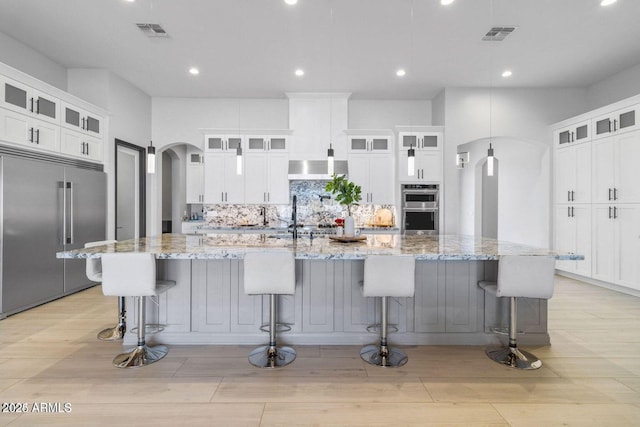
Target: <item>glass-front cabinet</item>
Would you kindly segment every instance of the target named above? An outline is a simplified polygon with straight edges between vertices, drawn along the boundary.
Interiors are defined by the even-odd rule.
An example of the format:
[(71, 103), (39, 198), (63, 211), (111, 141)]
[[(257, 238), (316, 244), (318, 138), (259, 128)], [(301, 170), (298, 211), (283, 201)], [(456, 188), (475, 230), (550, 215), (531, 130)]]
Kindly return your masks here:
[(63, 114), (62, 115), (62, 126), (97, 137), (102, 136), (102, 127), (101, 125), (102, 119), (99, 115), (85, 111), (85, 110), (72, 104), (64, 103), (62, 107)]
[(31, 116), (50, 123), (59, 124), (59, 103), (58, 99), (24, 84), (20, 83), (8, 78), (0, 76), (2, 106), (13, 111)]
[(373, 136), (371, 135), (351, 135), (349, 137), (348, 148), (351, 153), (365, 152), (369, 151), (382, 153), (387, 152), (391, 152), (392, 144), (393, 140), (392, 136), (378, 135)]
[(557, 146), (562, 147), (568, 146), (570, 144), (587, 142), (591, 140), (590, 126), (591, 122), (590, 120), (586, 120), (554, 131), (554, 141)]
[(238, 134), (235, 135), (205, 135), (205, 151), (212, 152), (235, 151), (238, 147), (243, 146), (243, 137)]
[(246, 147), (248, 151), (271, 151), (286, 152), (288, 149), (288, 136), (284, 135), (272, 136), (252, 135), (250, 136), (246, 136)]
[(638, 104), (607, 114), (597, 117), (592, 120), (593, 138), (602, 138), (613, 134), (626, 132), (638, 129), (638, 112), (640, 109), (640, 105)]

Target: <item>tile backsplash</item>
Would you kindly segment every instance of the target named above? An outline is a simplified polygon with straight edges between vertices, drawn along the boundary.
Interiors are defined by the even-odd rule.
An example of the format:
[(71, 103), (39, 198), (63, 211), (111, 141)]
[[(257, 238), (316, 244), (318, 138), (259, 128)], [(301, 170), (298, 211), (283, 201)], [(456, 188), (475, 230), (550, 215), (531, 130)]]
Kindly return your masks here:
[[(335, 201), (330, 193), (324, 190), (327, 181), (309, 180), (291, 180), (289, 188), (289, 200), (292, 200), (293, 195), (297, 195), (298, 224), (313, 225), (333, 223), (335, 219), (346, 216), (346, 208)], [(208, 226), (232, 226), (240, 224), (262, 224), (261, 207), (266, 209), (267, 222), (273, 226), (286, 226), (292, 223), (291, 213), (292, 209), (292, 202), (287, 205), (268, 205), (220, 204), (204, 205), (204, 220)], [(381, 208), (389, 208), (397, 219), (395, 207), (390, 205), (361, 205), (352, 207), (352, 215), (357, 226), (365, 226), (372, 222), (375, 212)]]

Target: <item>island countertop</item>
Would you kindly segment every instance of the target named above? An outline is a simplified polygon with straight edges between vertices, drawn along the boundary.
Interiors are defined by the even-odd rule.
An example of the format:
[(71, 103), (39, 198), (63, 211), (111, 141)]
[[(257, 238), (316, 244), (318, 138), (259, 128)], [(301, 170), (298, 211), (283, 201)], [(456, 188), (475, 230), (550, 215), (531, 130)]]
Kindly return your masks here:
[(297, 259), (354, 260), (363, 259), (371, 255), (413, 256), (418, 260), (499, 260), (500, 256), (513, 255), (553, 256), (558, 260), (584, 260), (584, 255), (556, 252), (546, 249), (492, 239), (461, 235), (422, 236), (418, 235), (383, 234), (367, 235), (364, 241), (345, 243), (334, 241), (325, 236), (314, 237), (302, 236), (294, 241), (289, 235), (255, 234), (243, 233), (239, 234), (215, 234), (197, 235), (165, 234), (158, 236), (127, 240), (113, 244), (56, 253), (57, 258), (83, 259), (100, 257), (102, 253), (125, 252), (146, 252), (155, 254), (157, 259), (242, 259), (247, 252), (282, 251), (292, 251)]

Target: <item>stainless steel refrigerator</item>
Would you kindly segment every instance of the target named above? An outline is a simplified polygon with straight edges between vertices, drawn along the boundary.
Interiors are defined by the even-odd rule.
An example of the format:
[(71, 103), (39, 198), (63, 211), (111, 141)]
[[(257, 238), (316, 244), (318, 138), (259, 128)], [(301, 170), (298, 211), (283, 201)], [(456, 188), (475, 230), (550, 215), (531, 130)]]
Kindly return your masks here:
[(1, 293), (0, 308), (0, 318), (74, 292), (92, 285), (85, 276), (85, 265), (83, 260), (62, 260), (55, 257), (56, 252), (82, 247), (86, 242), (106, 239), (106, 176), (99, 165), (71, 161), (51, 156), (30, 156), (35, 158), (1, 155), (0, 160), (0, 222), (2, 241), (1, 247), (0, 282)]

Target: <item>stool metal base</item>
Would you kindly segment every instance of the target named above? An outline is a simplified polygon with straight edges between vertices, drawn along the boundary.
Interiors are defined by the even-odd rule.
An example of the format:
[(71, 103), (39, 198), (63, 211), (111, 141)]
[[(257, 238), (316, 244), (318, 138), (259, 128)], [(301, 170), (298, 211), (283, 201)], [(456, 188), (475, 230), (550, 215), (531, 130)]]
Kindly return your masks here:
[(521, 350), (516, 347), (508, 347), (504, 348), (498, 348), (486, 349), (485, 353), (486, 353), (488, 357), (496, 362), (516, 369), (529, 370), (539, 369), (542, 365), (542, 361), (532, 354), (528, 352)]
[(255, 349), (250, 353), (248, 359), (251, 364), (257, 367), (264, 368), (274, 368), (286, 366), (294, 361), (297, 355), (296, 351), (292, 347), (280, 346), (274, 347), (267, 345)]
[(101, 331), (97, 334), (97, 338), (104, 341), (110, 341), (123, 339), (126, 331), (126, 325), (117, 325), (111, 328), (107, 328)]
[(117, 355), (113, 360), (113, 365), (120, 368), (140, 367), (155, 363), (167, 355), (168, 349), (166, 346), (162, 345), (151, 347), (145, 345), (141, 346), (137, 346), (128, 352)]
[(383, 347), (379, 345), (367, 345), (361, 349), (360, 353), (361, 359), (372, 365), (384, 367), (399, 367), (405, 365), (408, 360), (408, 356), (403, 351), (393, 348)]

